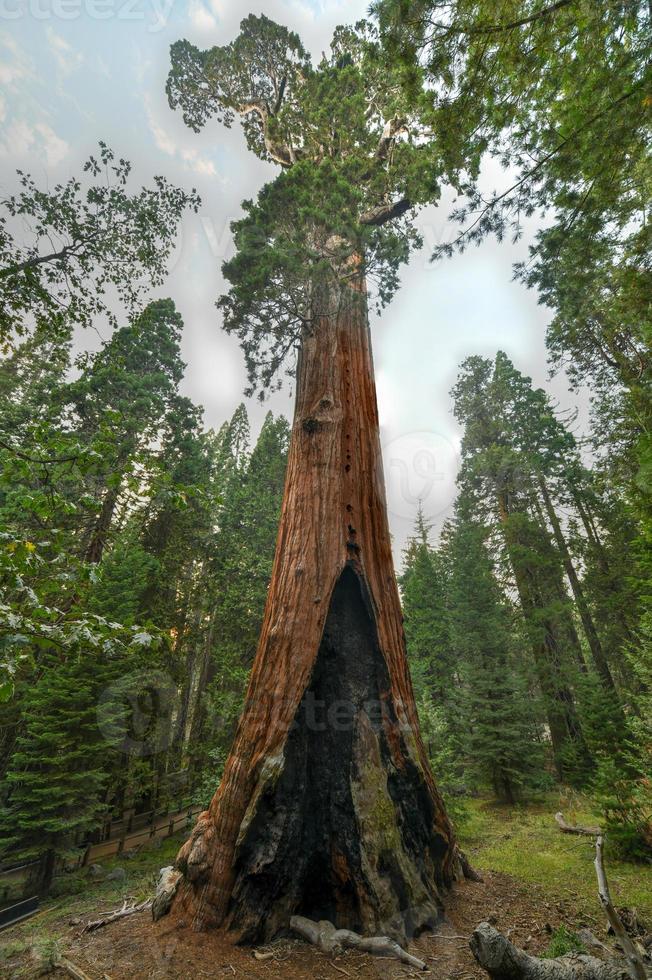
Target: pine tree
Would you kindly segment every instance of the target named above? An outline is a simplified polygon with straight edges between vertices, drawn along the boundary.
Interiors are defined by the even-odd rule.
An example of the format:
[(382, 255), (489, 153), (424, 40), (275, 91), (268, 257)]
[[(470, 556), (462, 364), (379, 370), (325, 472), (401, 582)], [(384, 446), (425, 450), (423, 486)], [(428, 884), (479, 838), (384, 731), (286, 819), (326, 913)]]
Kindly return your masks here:
[(210, 716), (219, 726), (210, 735), (211, 750), (225, 758), (243, 702), (246, 683), (253, 661), (271, 574), (284, 485), (289, 437), (289, 428), (286, 420), (268, 413), (251, 454), (245, 452), (246, 414), (242, 406), (236, 412), (224, 436), (222, 453), (231, 452), (231, 462), (223, 461), (228, 476), (223, 491), (223, 501), (219, 517), (219, 528), (213, 556), (208, 566), (213, 588), (212, 621), (214, 627), (205, 677), (210, 680)]
[(447, 605), (447, 573), (442, 555), (430, 546), (429, 537), (431, 527), (426, 520), (420, 502), (415, 525), (414, 534), (408, 543), (404, 557), (404, 569), (400, 579), (404, 616), (404, 623), (411, 674), (417, 697), (424, 691), (438, 705), (445, 706), (449, 704), (454, 678), (454, 654), (451, 642), (449, 616)]
[(488, 531), (473, 519), (473, 508), (463, 494), (457, 500), (455, 521), (448, 531), (445, 544), (450, 570), (448, 589), (452, 643), (459, 661), (461, 729), (465, 734), (463, 749), (470, 771), (480, 783), (489, 783), (498, 799), (513, 804), (542, 766), (542, 746), (536, 726), (536, 717), (527, 673), (517, 667), (521, 659), (518, 641), (525, 642), (514, 629), (512, 614), (500, 590), (487, 546)]
[(571, 605), (564, 588), (561, 559), (542, 520), (533, 491), (531, 462), (521, 451), (514, 435), (521, 421), (511, 410), (509, 386), (497, 358), (496, 365), (474, 356), (466, 361), (454, 391), (456, 415), (465, 426), (461, 486), (478, 505), (478, 516), (499, 533), (508, 560), (526, 625), (540, 686), (544, 696), (556, 766), (560, 777), (582, 778), (589, 763), (572, 684), (584, 662), (572, 618)]
[[(58, 861), (74, 850), (89, 832), (97, 828), (106, 812), (105, 790), (111, 770), (106, 760), (112, 753), (104, 731), (98, 724), (98, 706), (107, 687), (125, 665), (111, 655), (111, 644), (105, 648), (95, 647), (82, 653), (81, 646), (64, 657), (58, 652), (44, 651), (40, 658), (38, 674), (25, 680), (17, 690), (21, 719), (9, 764), (0, 787), (3, 804), (0, 817), (0, 853), (13, 859), (39, 860), (38, 883), (40, 891), (47, 892)], [(119, 724), (123, 706), (119, 703), (109, 707), (107, 718)]]
[(158, 438), (183, 374), (184, 366), (180, 358), (179, 341), (183, 323), (171, 300), (158, 300), (150, 304), (136, 321), (117, 330), (96, 355), (80, 358), (81, 376), (68, 386), (67, 400), (74, 412), (76, 430), (80, 437), (101, 447), (105, 468), (103, 473), (96, 473), (88, 489), (98, 500), (89, 515), (90, 519), (83, 546), (86, 560), (96, 564), (101, 560), (119, 500), (127, 482), (136, 477), (137, 465), (143, 462), (142, 455), (148, 451)]

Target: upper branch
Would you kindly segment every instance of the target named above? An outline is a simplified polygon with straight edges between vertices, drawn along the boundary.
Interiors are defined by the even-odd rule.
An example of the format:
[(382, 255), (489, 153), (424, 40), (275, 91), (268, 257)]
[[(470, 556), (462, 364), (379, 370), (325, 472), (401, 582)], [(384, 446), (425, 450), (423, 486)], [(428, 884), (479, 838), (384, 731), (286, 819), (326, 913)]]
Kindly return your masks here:
[(386, 122), (376, 152), (376, 159), (381, 161), (387, 159), (398, 134), (407, 130), (405, 120), (396, 115)]
[(374, 226), (379, 226), (399, 217), (409, 211), (413, 205), (406, 197), (397, 201), (379, 205), (362, 214), (359, 220), (361, 225)]
[[(252, 101), (236, 106), (235, 111), (243, 117), (253, 112), (257, 113), (261, 121), (261, 129), (266, 151), (270, 158), (284, 168), (290, 167), (297, 159), (296, 151), (288, 144), (283, 144), (273, 140), (270, 135), (270, 117), (276, 114), (278, 110), (271, 112), (265, 103), (258, 101)], [(279, 109), (282, 102), (284, 87), (282, 82), (277, 103)]]
[(564, 7), (569, 5), (573, 0), (556, 0), (558, 1), (531, 15), (507, 23), (465, 28), (435, 22), (430, 25), (449, 34), (474, 35), (489, 35), (509, 31), (547, 17)]

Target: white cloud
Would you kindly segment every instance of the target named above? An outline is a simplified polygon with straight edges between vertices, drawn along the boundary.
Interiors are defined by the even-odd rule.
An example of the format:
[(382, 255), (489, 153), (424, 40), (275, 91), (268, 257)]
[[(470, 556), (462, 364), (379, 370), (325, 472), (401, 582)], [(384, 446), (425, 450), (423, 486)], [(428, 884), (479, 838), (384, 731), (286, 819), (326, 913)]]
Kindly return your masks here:
[(145, 97), (145, 105), (149, 128), (158, 149), (170, 156), (175, 156), (177, 149), (176, 144), (164, 129), (158, 122), (155, 117), (148, 99)]
[(4, 32), (0, 32), (0, 83), (7, 86), (14, 86), (14, 82), (23, 81), (31, 75), (29, 61), (26, 54), (11, 36)]
[(78, 52), (60, 35), (59, 35), (51, 26), (47, 26), (46, 33), (49, 47), (59, 69), (62, 74), (67, 75), (75, 71), (83, 64), (84, 59), (82, 55)]
[(10, 85), (15, 80), (20, 77), (20, 75), (15, 66), (0, 63), (0, 82), (4, 85)]
[[(214, 16), (205, 6), (202, 0), (192, 0), (188, 8), (189, 18), (192, 25), (198, 32), (204, 33), (217, 30), (217, 22)], [(214, 2), (211, 2), (211, 7), (214, 7)]]
[(7, 129), (4, 141), (0, 145), (0, 156), (19, 159), (27, 155), (33, 156), (39, 152), (44, 155), (48, 166), (53, 167), (60, 163), (70, 150), (67, 142), (60, 138), (47, 123), (37, 123), (33, 128), (23, 120), (18, 120)]
[(102, 55), (95, 58), (93, 63), (95, 69), (97, 73), (110, 80), (111, 76), (109, 67)]
[(180, 158), (183, 162), (184, 168), (201, 175), (214, 177), (218, 176), (214, 162), (209, 158), (203, 155), (196, 149), (192, 147), (179, 147), (156, 118), (149, 99), (145, 96), (145, 107), (149, 128), (157, 148), (168, 156)]
[(184, 149), (181, 153), (182, 158), (187, 168), (195, 172), (204, 176), (210, 176), (217, 177), (217, 173), (213, 161), (203, 156), (193, 149)]
[(35, 141), (35, 134), (32, 128), (24, 121), (16, 121), (7, 129), (4, 140), (0, 145), (0, 155), (7, 157), (21, 157), (25, 155), (33, 148)]
[(226, 16), (227, 10), (225, 0), (209, 0), (210, 6), (213, 13), (218, 19), (222, 19)]
[(70, 149), (68, 143), (57, 135), (47, 123), (38, 123), (35, 128), (41, 138), (43, 148), (45, 152), (48, 165), (52, 167), (55, 166), (64, 159)]
[(1, 94), (0, 96), (0, 122), (4, 121), (6, 117), (6, 103)]

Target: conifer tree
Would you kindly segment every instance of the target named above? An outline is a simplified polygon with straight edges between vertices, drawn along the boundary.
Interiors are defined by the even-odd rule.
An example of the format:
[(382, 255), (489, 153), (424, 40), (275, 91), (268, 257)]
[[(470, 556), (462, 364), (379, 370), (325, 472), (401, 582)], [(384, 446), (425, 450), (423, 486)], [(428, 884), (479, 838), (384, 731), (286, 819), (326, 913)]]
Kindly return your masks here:
[(104, 807), (102, 795), (108, 776), (103, 764), (106, 746), (97, 727), (97, 704), (103, 676), (102, 666), (96, 658), (91, 671), (85, 658), (78, 654), (62, 662), (60, 656), (46, 654), (41, 661), (40, 677), (34, 683), (32, 679), (20, 693), (22, 720), (10, 764), (2, 785), (4, 800), (0, 818), (0, 853), (11, 849), (13, 856), (28, 861), (36, 859), (40, 862), (38, 880), (40, 890), (46, 892), (51, 882), (57, 858), (66, 854), (76, 842), (76, 835), (94, 829), (99, 823)]
[[(387, 302), (398, 285), (398, 268), (419, 240), (411, 222), (415, 209), (439, 196), (440, 150), (427, 136), (431, 120), (409, 108), (393, 63), (385, 58), (373, 29), (366, 23), (335, 30), (330, 53), (314, 66), (297, 36), (263, 16), (250, 15), (232, 43), (202, 52), (185, 40), (173, 45), (167, 97), (192, 129), (200, 130), (213, 115), (228, 126), (240, 116), (249, 148), (282, 171), (245, 209), (245, 217), (233, 225), (237, 254), (222, 269), (231, 289), (220, 301), (225, 327), (241, 339), (252, 388), (268, 389), (297, 354), (297, 396), (278, 542), (267, 604), (244, 711), (218, 791), (177, 860), (184, 877), (175, 901), (175, 913), (191, 920), (195, 928), (221, 924), (247, 941), (274, 935), (293, 911), (338, 918), (338, 923), (375, 932), (389, 924), (397, 934), (422, 926), (439, 914), (442, 886), (451, 881), (460, 863), (454, 837), (421, 740), (405, 653), (399, 597), (392, 566), (367, 315), (368, 284), (374, 284), (379, 305)], [(319, 744), (309, 735), (309, 705), (312, 699), (353, 704), (350, 730), (340, 738), (333, 729)], [(386, 809), (397, 843), (389, 856), (374, 820), (373, 800)], [(364, 704), (384, 704), (383, 718), (370, 719)], [(402, 786), (392, 788), (393, 773), (404, 773)], [(256, 817), (268, 809), (276, 814), (275, 822)]]
[[(246, 413), (242, 405), (236, 412), (223, 436), (222, 453), (232, 452), (231, 463), (222, 462), (228, 474), (223, 487), (217, 534), (207, 571), (211, 581), (211, 641), (208, 645), (203, 676), (210, 686), (201, 706), (205, 735), (202, 744), (194, 737), (188, 737), (189, 748), (206, 764), (207, 747), (223, 764), (243, 702), (246, 682), (254, 657), (270, 579), (284, 484), (289, 436), (288, 422), (282, 417), (275, 418), (268, 412), (252, 452), (244, 451)], [(206, 768), (206, 779), (210, 784), (210, 769)], [(200, 724), (199, 716), (195, 721), (194, 732)]]
[(511, 410), (509, 388), (498, 358), (495, 365), (473, 356), (465, 362), (454, 392), (456, 415), (464, 425), (462, 487), (484, 507), (486, 520), (499, 530), (509, 561), (531, 642), (533, 656), (545, 701), (558, 775), (580, 778), (588, 765), (587, 752), (572, 687), (573, 682), (583, 662), (562, 577), (562, 563), (538, 511), (533, 492), (530, 460), (521, 454), (514, 434), (519, 422)]
[(536, 717), (526, 671), (517, 668), (520, 652), (517, 640), (526, 641), (514, 629), (511, 612), (500, 590), (487, 546), (488, 531), (473, 519), (473, 508), (462, 492), (457, 502), (455, 519), (447, 534), (445, 545), (450, 571), (448, 596), (452, 643), (460, 663), (461, 688), (460, 711), (464, 734), (463, 748), (468, 767), (480, 783), (488, 783), (498, 799), (513, 803), (526, 790), (542, 766), (542, 748), (535, 722)]
[(117, 330), (96, 355), (80, 359), (81, 376), (69, 385), (67, 399), (74, 413), (77, 432), (84, 439), (101, 441), (106, 468), (100, 479), (88, 488), (97, 498), (97, 509), (91, 517), (83, 546), (86, 560), (92, 563), (100, 562), (125, 481), (134, 474), (143, 453), (147, 452), (160, 435), (185, 367), (180, 358), (179, 344), (182, 321), (171, 300), (159, 300), (149, 304), (145, 311), (132, 323)]
[(404, 557), (404, 570), (400, 580), (403, 603), (405, 632), (412, 677), (417, 694), (425, 690), (437, 705), (448, 705), (454, 682), (455, 661), (450, 632), (449, 611), (447, 607), (447, 572), (442, 554), (432, 547), (429, 540), (431, 528), (419, 503), (414, 533), (408, 544)]

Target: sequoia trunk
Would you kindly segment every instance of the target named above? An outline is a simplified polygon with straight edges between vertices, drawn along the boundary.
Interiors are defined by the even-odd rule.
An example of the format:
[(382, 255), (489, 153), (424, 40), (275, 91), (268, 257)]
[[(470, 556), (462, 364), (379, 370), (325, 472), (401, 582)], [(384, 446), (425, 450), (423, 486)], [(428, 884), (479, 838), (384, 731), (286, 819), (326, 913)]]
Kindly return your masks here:
[(361, 278), (343, 289), (333, 313), (317, 317), (303, 341), (298, 367), (296, 405), (275, 560), (261, 634), (243, 712), (220, 786), (177, 858), (184, 877), (175, 902), (175, 914), (195, 927), (219, 926), (231, 930), (240, 941), (262, 941), (287, 927), (292, 914), (331, 919), (336, 925), (369, 934), (388, 932), (399, 939), (431, 924), (441, 912), (442, 894), (456, 875), (460, 862), (449, 820), (433, 780), (420, 735), (406, 657), (400, 602), (394, 574), (386, 509), (374, 377), (364, 284)]

